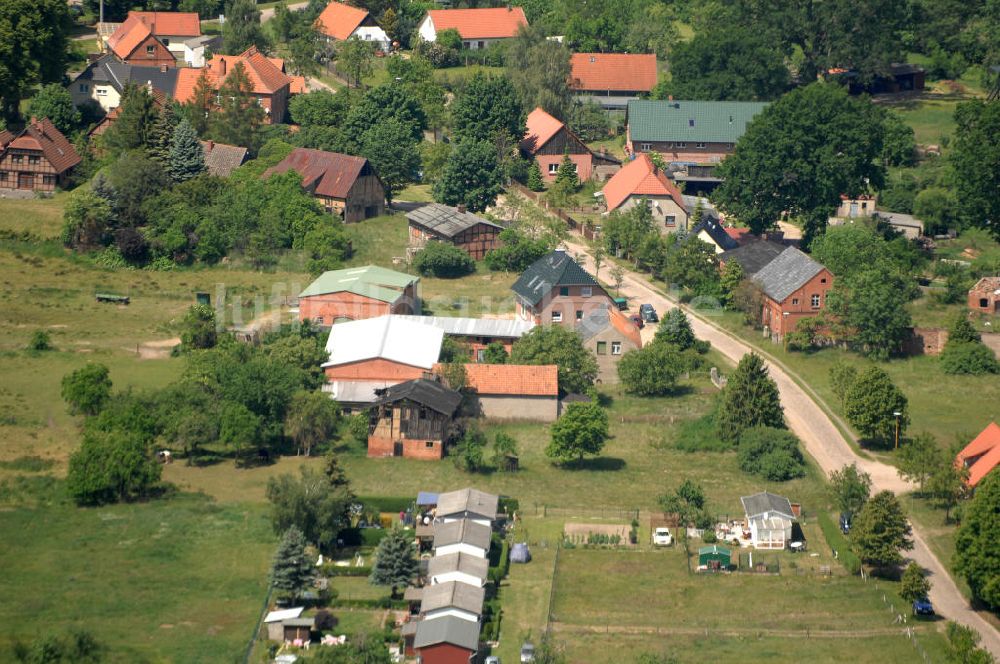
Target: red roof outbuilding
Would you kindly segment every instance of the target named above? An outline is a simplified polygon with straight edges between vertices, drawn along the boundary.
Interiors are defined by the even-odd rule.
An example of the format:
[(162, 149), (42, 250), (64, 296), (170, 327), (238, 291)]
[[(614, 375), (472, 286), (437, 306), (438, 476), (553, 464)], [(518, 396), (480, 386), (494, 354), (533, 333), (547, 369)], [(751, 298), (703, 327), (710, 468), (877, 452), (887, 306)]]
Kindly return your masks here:
[(981, 433), (959, 452), (956, 462), (966, 467), (969, 473), (967, 481), (968, 486), (974, 487), (991, 471), (1000, 463), (1000, 425), (992, 421)]
[(571, 55), (570, 89), (584, 91), (650, 92), (656, 85), (657, 81), (656, 55), (652, 54), (581, 53)]
[(304, 188), (308, 189), (316, 195), (330, 198), (345, 199), (368, 162), (365, 158), (307, 148), (295, 148), (286, 158), (265, 172), (265, 177), (275, 173), (281, 173), (293, 170), (302, 175)]
[(554, 365), (531, 366), (527, 365), (492, 364), (480, 364), (470, 363), (464, 365), (468, 387), (480, 394), (489, 395), (540, 396), (558, 396), (558, 367)]
[(366, 10), (358, 8), (339, 2), (331, 2), (322, 11), (316, 21), (316, 28), (325, 35), (338, 40), (347, 40), (367, 18), (369, 14)]

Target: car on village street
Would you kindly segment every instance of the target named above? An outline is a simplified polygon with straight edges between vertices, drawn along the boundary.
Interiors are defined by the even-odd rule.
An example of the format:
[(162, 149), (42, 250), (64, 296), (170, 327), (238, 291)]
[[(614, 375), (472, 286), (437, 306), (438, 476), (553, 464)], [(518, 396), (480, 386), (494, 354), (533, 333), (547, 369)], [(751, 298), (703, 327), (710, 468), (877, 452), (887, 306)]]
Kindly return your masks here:
[(526, 642), (521, 646), (520, 659), (521, 664), (528, 664), (535, 661), (535, 647), (531, 642)]
[(931, 602), (927, 597), (923, 597), (914, 601), (912, 606), (914, 615), (924, 615), (931, 616), (935, 615), (935, 611)]
[(644, 329), (645, 324), (642, 318), (639, 314), (631, 314), (630, 319), (633, 323), (638, 329)]
[(665, 527), (654, 528), (652, 539), (654, 546), (671, 546), (673, 542), (671, 533), (669, 528)]
[(639, 313), (643, 320), (648, 323), (658, 323), (659, 321), (658, 314), (651, 304), (645, 303), (640, 305)]

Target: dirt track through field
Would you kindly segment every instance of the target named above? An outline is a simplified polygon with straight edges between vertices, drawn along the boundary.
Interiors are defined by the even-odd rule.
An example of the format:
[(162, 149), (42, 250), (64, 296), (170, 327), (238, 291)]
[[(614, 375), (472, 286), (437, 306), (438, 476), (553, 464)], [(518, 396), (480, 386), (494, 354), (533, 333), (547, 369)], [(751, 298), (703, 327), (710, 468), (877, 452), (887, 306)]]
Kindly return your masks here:
[[(872, 476), (873, 491), (888, 490), (898, 494), (914, 490), (912, 484), (900, 478), (894, 467), (858, 455), (825, 411), (817, 402), (817, 397), (793, 379), (790, 371), (765, 352), (752, 348), (745, 342), (683, 306), (688, 314), (696, 336), (711, 343), (714, 348), (735, 363), (746, 353), (755, 350), (765, 358), (771, 376), (778, 385), (788, 427), (801, 439), (807, 451), (826, 474), (853, 463)], [(930, 550), (914, 523), (914, 549), (907, 554), (926, 570), (932, 583), (930, 598), (939, 614), (976, 630), (982, 637), (982, 645), (1000, 660), (1000, 633), (978, 613), (971, 608), (944, 566)], [(622, 295), (637, 303), (651, 303), (661, 314), (679, 305), (648, 283), (644, 277), (631, 270), (626, 270), (621, 290)], [(593, 274), (595, 270), (590, 250), (575, 238), (565, 243), (569, 252), (583, 259), (585, 268)], [(653, 333), (651, 326), (642, 331), (644, 340)]]

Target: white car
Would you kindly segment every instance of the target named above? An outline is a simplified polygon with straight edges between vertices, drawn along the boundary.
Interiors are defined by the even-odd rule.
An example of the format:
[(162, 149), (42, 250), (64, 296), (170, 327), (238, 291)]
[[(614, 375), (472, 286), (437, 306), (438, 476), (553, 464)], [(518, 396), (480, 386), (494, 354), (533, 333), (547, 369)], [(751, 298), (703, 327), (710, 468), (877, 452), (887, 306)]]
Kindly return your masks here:
[(672, 536), (669, 528), (662, 527), (660, 528), (655, 528), (653, 532), (652, 538), (654, 546), (671, 546), (673, 542)]

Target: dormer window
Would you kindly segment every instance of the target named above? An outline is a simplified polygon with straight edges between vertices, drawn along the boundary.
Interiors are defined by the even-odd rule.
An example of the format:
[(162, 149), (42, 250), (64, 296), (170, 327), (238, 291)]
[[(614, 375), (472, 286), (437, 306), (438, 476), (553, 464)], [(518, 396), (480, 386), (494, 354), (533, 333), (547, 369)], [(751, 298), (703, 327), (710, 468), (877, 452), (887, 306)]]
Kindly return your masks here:
[(146, 48), (146, 55), (150, 57), (156, 56), (155, 55), (155, 45), (147, 45)]

